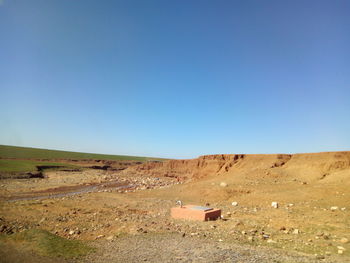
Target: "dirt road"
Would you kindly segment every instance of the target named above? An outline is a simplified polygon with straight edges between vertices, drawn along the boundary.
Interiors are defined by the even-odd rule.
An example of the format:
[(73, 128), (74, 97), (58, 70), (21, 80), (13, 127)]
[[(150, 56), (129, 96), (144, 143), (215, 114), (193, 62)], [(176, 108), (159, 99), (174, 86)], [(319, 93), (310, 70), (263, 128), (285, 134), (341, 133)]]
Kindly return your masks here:
[(95, 244), (98, 252), (83, 259), (81, 262), (162, 262), (240, 262), (253, 263), (290, 262), (320, 262), (320, 259), (324, 262), (341, 262), (330, 259), (317, 258), (314, 256), (299, 254), (291, 252), (284, 252), (269, 248), (262, 248), (236, 244), (228, 243), (188, 236), (183, 237), (183, 235), (175, 233), (173, 234), (147, 234), (123, 237), (116, 240), (108, 241), (101, 241)]

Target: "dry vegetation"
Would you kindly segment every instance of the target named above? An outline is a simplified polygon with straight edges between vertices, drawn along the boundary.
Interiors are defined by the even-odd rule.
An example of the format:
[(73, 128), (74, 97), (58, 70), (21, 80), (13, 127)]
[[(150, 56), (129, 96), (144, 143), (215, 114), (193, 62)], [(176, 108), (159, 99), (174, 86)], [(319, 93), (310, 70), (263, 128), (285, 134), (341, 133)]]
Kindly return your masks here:
[[(22, 243), (13, 241), (12, 235), (34, 229), (44, 230), (68, 240), (79, 240), (96, 250), (88, 253), (76, 255), (69, 260), (85, 262), (132, 262), (141, 260), (153, 262), (304, 262), (350, 262), (350, 180), (350, 152), (345, 152), (287, 155), (213, 155), (191, 160), (172, 160), (164, 162), (129, 163), (121, 169), (91, 169), (92, 163), (84, 163), (85, 169), (81, 171), (47, 171), (44, 179), (1, 179), (1, 216), (2, 251), (21, 248)], [(223, 212), (223, 219), (210, 222), (194, 222), (170, 219), (169, 210), (179, 198), (182, 202), (219, 207)], [(38, 254), (36, 249), (25, 247), (19, 252), (60, 261), (68, 260), (53, 254)], [(83, 187), (95, 186), (87, 191), (79, 192)], [(278, 202), (278, 208), (271, 208), (271, 202)], [(54, 193), (64, 193), (51, 198), (47, 196)], [(232, 202), (239, 203), (233, 207)]]

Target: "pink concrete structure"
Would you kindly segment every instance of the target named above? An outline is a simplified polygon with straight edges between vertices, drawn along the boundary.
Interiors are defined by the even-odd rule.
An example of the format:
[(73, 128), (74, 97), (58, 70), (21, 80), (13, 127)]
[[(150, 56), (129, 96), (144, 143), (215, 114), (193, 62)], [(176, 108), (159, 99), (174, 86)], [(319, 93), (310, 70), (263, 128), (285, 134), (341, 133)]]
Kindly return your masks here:
[(219, 209), (214, 209), (212, 208), (193, 205), (187, 205), (185, 206), (179, 207), (175, 207), (171, 208), (171, 216), (176, 219), (183, 219), (196, 220), (203, 221), (214, 220), (220, 217), (221, 215), (221, 210)]

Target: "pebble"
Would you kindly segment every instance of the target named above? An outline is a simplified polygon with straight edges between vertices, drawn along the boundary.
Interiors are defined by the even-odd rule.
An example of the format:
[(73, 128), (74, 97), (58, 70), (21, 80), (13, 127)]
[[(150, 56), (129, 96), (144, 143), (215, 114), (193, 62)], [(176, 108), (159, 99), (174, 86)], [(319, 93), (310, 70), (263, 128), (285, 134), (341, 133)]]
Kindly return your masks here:
[(235, 201), (230, 204), (233, 206), (238, 206), (238, 202)]
[(338, 210), (338, 206), (333, 206), (329, 209), (332, 211)]
[(316, 259), (324, 259), (325, 257), (326, 256), (322, 255), (315, 254)]
[(222, 187), (227, 187), (228, 186), (226, 182), (221, 182), (220, 185)]
[(292, 233), (295, 234), (299, 234), (300, 233), (299, 229), (294, 229)]
[(264, 239), (269, 239), (270, 236), (266, 234), (263, 234), (262, 237)]
[(271, 208), (272, 207), (276, 209), (278, 208), (278, 203), (276, 202), (272, 202), (271, 204)]

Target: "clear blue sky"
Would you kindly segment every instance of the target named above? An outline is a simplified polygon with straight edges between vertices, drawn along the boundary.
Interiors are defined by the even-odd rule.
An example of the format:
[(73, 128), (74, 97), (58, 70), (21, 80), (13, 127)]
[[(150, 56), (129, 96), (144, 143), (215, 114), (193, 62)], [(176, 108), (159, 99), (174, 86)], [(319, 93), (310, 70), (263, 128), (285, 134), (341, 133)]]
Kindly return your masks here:
[(229, 153), (287, 153), (350, 150), (350, 1), (295, 0), (291, 1), (233, 1), (181, 0), (177, 1), (129, 0), (122, 1), (58, 0), (0, 0), (0, 144), (105, 153), (182, 158), (194, 157), (204, 154)]

